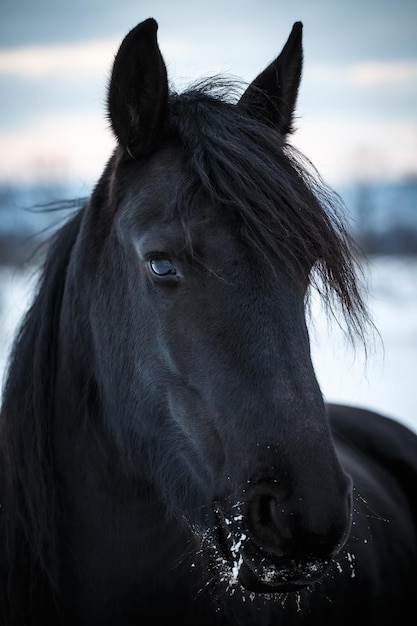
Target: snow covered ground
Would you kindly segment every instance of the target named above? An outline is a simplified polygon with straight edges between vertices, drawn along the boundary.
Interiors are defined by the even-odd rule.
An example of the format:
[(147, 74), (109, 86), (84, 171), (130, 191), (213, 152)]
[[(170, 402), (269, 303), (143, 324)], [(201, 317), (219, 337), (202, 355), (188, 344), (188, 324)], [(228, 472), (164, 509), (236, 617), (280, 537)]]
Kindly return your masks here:
[[(417, 258), (404, 259), (395, 257), (382, 257), (371, 260), (367, 269), (369, 292), (369, 305), (380, 337), (370, 337), (367, 357), (359, 344), (354, 351), (336, 325), (329, 326), (324, 315), (314, 303), (313, 310), (314, 323), (311, 332), (313, 360), (322, 390), (327, 400), (363, 406), (396, 418), (417, 432)], [(0, 272), (0, 374), (2, 378), (11, 343), (17, 324), (29, 302), (35, 281), (35, 275), (18, 269), (2, 268)]]
[(311, 334), (313, 359), (320, 384), (326, 399), (366, 407), (396, 418), (417, 432), (417, 258), (378, 257), (371, 260), (366, 270), (369, 295), (368, 304), (379, 336), (370, 337), (366, 357), (361, 346), (352, 349), (341, 332), (333, 324), (330, 330), (323, 314), (319, 317)]

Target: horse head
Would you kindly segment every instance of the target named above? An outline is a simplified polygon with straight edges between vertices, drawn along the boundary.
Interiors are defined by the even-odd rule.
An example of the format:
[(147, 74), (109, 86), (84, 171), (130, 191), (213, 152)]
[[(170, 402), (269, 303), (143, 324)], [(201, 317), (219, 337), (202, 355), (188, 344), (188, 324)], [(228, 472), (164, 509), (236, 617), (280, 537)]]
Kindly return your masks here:
[[(304, 308), (310, 273), (321, 253), (318, 235), (322, 217), (318, 203), (286, 154), (286, 135), (291, 131), (302, 66), (301, 23), (296, 23), (282, 52), (246, 89), (237, 103), (224, 102), (192, 90), (181, 96), (169, 94), (166, 69), (156, 39), (157, 23), (149, 18), (126, 36), (115, 59), (108, 94), (109, 119), (119, 144), (92, 200), (84, 229), (97, 230), (97, 219), (107, 223), (106, 242), (90, 265), (95, 276), (90, 296), (94, 356), (98, 364), (97, 387), (110, 427), (128, 451), (132, 469), (142, 481), (146, 475), (171, 515), (177, 515), (201, 542), (219, 570), (251, 591), (266, 592), (292, 589), (309, 584), (323, 574), (344, 543), (350, 528), (351, 486), (335, 455), (321, 393), (312, 366)], [(108, 207), (94, 208), (104, 196), (110, 198)], [(309, 232), (309, 220), (315, 210), (315, 227)], [(110, 293), (111, 272), (117, 286)], [(312, 239), (299, 245), (303, 237)]]

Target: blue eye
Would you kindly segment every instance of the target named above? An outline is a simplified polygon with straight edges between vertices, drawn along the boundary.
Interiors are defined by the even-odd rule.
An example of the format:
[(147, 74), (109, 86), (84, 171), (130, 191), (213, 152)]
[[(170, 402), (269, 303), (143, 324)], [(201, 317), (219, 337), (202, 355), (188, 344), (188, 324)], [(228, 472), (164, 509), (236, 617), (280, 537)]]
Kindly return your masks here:
[(176, 269), (174, 265), (167, 259), (162, 258), (160, 259), (150, 259), (149, 264), (150, 268), (154, 274), (158, 276), (162, 276), (175, 275), (176, 273)]

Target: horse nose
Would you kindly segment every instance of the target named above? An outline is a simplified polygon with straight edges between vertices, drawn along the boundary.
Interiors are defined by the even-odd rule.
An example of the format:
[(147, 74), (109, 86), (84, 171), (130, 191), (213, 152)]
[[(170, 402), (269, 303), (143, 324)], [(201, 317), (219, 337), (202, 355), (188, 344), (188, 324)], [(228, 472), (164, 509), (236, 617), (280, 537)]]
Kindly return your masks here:
[(257, 482), (247, 493), (246, 520), (250, 538), (257, 547), (271, 556), (279, 559), (292, 560), (317, 559), (328, 560), (334, 557), (341, 549), (346, 541), (350, 531), (351, 515), (351, 490), (350, 479), (347, 478), (345, 492), (324, 501), (316, 494), (317, 502), (312, 502), (313, 498), (305, 498), (297, 494), (291, 494), (289, 490), (278, 483), (266, 481)]

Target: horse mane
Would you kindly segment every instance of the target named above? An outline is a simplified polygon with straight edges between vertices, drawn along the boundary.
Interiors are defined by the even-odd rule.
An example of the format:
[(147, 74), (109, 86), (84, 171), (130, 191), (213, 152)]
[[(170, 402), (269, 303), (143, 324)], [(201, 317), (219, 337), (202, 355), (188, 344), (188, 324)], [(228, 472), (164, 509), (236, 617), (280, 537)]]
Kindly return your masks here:
[(183, 188), (179, 203), (183, 222), (187, 223), (187, 215), (198, 212), (201, 198), (198, 189), (211, 201), (240, 215), (242, 238), (268, 258), (277, 259), (289, 274), (315, 287), (325, 302), (327, 311), (332, 313), (339, 304), (346, 323), (346, 328), (351, 339), (358, 335), (364, 344), (365, 330), (371, 322), (361, 293), (359, 258), (360, 252), (356, 243), (345, 226), (347, 222), (345, 208), (340, 197), (326, 185), (312, 164), (276, 130), (247, 114), (236, 105), (241, 87), (238, 82), (220, 76), (197, 82), (181, 94), (171, 93), (170, 108), (175, 131), (183, 145), (193, 182)]
[(61, 303), (66, 277), (66, 269), (82, 215), (81, 211), (53, 236), (36, 296), (22, 323), (13, 345), (0, 416), (0, 470), (1, 474), (0, 495), (1, 562), (0, 569), (0, 612), (2, 616), (11, 615), (10, 623), (26, 623), (23, 617), (27, 608), (33, 601), (40, 606), (47, 590), (57, 591), (57, 581), (55, 507), (55, 490), (53, 486), (53, 465), (50, 429), (56, 367), (56, 351)]

